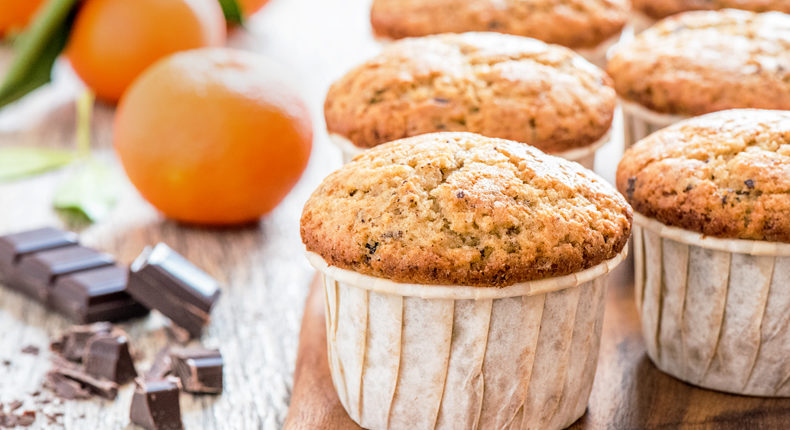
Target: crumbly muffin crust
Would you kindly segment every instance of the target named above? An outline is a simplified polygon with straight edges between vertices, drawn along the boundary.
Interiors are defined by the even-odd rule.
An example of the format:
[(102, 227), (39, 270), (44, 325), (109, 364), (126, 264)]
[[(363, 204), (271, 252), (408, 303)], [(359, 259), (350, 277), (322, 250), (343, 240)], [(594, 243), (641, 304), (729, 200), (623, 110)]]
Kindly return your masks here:
[(567, 48), (545, 44), (537, 40), (495, 33), (465, 33), (406, 39), (387, 46), (380, 55), (355, 68), (331, 86), (325, 102), (325, 115), (328, 131), (345, 137), (359, 147), (368, 148), (388, 141), (430, 132), (449, 131), (466, 131), (528, 143), (548, 152), (555, 153), (590, 145), (605, 135), (610, 128), (616, 104), (616, 95), (609, 76)]
[(633, 8), (643, 13), (651, 18), (659, 19), (682, 12), (697, 10), (714, 10), (730, 8), (749, 10), (755, 12), (759, 12), (778, 11), (786, 13), (790, 13), (790, 1), (784, 0), (632, 0)]
[(666, 224), (716, 237), (786, 242), (790, 242), (790, 112), (766, 110), (732, 110), (707, 115), (682, 122), (647, 137), (628, 150), (618, 167), (617, 186), (637, 212)]
[(470, 31), (492, 31), (536, 38), (547, 42), (575, 48), (591, 48), (596, 46), (619, 33), (628, 19), (629, 6), (627, 0), (393, 0), (374, 0), (371, 11), (371, 23), (374, 31), (377, 35), (394, 39), (443, 33), (458, 33)]
[(624, 98), (661, 113), (688, 115), (698, 115), (721, 110), (736, 108), (790, 109), (790, 15), (774, 12), (760, 14), (744, 11), (729, 9), (715, 12), (690, 12), (665, 19), (636, 37), (634, 41), (617, 48), (607, 67), (608, 73), (613, 77), (618, 94)]
[(525, 144), (467, 133), (434, 133), (384, 144), (364, 153), (326, 178), (306, 203), (301, 220), (301, 235), (307, 249), (322, 256), (329, 264), (361, 273), (407, 283), (495, 287), (578, 272), (614, 257), (622, 250), (630, 233), (632, 212), (625, 200), (605, 181), (577, 164), (545, 154)]

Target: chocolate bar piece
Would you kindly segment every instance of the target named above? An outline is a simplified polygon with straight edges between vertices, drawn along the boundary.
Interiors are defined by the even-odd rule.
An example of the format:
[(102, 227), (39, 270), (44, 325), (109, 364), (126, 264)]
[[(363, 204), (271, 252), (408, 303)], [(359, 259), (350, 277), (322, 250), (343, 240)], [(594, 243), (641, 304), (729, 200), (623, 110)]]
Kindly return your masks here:
[(44, 228), (0, 237), (0, 279), (9, 287), (25, 294), (62, 313), (80, 323), (86, 323), (104, 320), (117, 321), (144, 315), (148, 311), (124, 292), (127, 274), (126, 270), (115, 265), (112, 257), (79, 245), (75, 234), (52, 228)]
[(125, 291), (128, 271), (118, 265), (114, 265), (86, 271), (58, 277), (49, 297), (49, 306), (77, 322), (84, 324), (100, 321), (116, 321), (125, 320), (146, 315), (149, 310), (130, 297)]
[(48, 372), (46, 375), (44, 385), (55, 393), (59, 397), (66, 400), (85, 399), (91, 398), (91, 393), (78, 382), (55, 372)]
[(176, 384), (169, 380), (159, 380), (143, 381), (138, 379), (131, 405), (130, 416), (131, 422), (148, 430), (181, 430), (183, 426), (181, 416), (179, 397), (179, 390)]
[(98, 334), (109, 334), (113, 328), (111, 324), (107, 322), (98, 322), (93, 324), (74, 326), (58, 340), (51, 343), (51, 349), (61, 355), (68, 360), (78, 362), (82, 361), (86, 351), (86, 347), (90, 338)]
[(91, 392), (97, 395), (110, 400), (115, 399), (118, 389), (118, 385), (114, 382), (100, 377), (96, 377), (87, 373), (80, 367), (61, 358), (53, 357), (53, 367), (50, 372), (54, 373), (75, 381), (79, 383), (82, 387), (86, 388)]
[(56, 277), (82, 271), (112, 265), (114, 260), (109, 256), (79, 245), (73, 245), (40, 252), (23, 256), (17, 264), (16, 276), (22, 286), (27, 288), (29, 293), (42, 302), (47, 303), (48, 298)]
[(134, 379), (137, 375), (133, 360), (130, 353), (128, 340), (125, 334), (120, 330), (114, 330), (110, 333), (96, 334), (88, 340), (83, 360), (86, 373), (113, 381), (118, 384), (123, 384)]
[(220, 288), (216, 280), (195, 266), (162, 242), (153, 248), (146, 248), (131, 266), (127, 291), (134, 299), (150, 309), (156, 309), (176, 324), (188, 331), (191, 336), (200, 337), (203, 327), (209, 322), (209, 314), (220, 294)]
[(0, 238), (0, 280), (8, 287), (34, 297), (39, 297), (38, 293), (18, 279), (16, 269), (20, 259), (25, 256), (38, 252), (69, 246), (77, 245), (77, 238), (75, 234), (47, 227), (29, 231), (7, 235)]
[(184, 391), (192, 393), (206, 393), (217, 394), (222, 392), (223, 386), (223, 360), (220, 351), (216, 349), (197, 348), (178, 348), (173, 350), (171, 354), (172, 369), (175, 374), (181, 381), (181, 385)]

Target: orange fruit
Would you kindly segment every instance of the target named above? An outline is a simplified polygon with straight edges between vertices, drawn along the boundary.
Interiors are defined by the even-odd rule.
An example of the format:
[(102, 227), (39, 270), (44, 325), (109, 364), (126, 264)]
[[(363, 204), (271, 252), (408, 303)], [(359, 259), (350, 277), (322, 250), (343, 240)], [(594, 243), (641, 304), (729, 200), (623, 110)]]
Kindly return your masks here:
[(262, 8), (269, 0), (238, 0), (241, 8), (245, 16), (249, 16), (253, 14)]
[(0, 36), (13, 31), (20, 31), (25, 28), (39, 7), (43, 2), (43, 0), (0, 0)]
[(92, 89), (99, 98), (109, 102), (116, 102), (131, 83), (142, 71), (159, 59), (174, 52), (197, 48), (223, 45), (226, 38), (226, 25), (218, 0), (87, 0), (78, 12), (67, 48), (67, 55), (75, 71), (88, 87)]
[(167, 216), (182, 222), (209, 225), (238, 224), (256, 220), (273, 209), (295, 185), (306, 167), (312, 147), (312, 126), (308, 109), (301, 99), (280, 76), (266, 59), (248, 52), (221, 48), (208, 48), (174, 54), (154, 64), (135, 81), (119, 103), (114, 130), (114, 145), (128, 176), (142, 196)]

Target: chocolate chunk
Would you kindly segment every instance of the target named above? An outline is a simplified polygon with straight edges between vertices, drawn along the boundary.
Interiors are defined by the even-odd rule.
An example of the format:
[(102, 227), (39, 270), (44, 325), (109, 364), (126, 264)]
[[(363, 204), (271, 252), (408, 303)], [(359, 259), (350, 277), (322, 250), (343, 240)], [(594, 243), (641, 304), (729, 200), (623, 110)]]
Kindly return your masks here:
[(90, 392), (110, 400), (114, 399), (117, 395), (118, 385), (112, 381), (103, 378), (95, 377), (87, 373), (79, 367), (71, 363), (61, 359), (55, 358), (52, 372), (56, 373), (80, 383), (82, 387), (87, 388)]
[(123, 384), (134, 379), (137, 375), (129, 348), (128, 340), (125, 334), (119, 330), (115, 330), (111, 333), (97, 334), (90, 338), (87, 344), (84, 359), (85, 372), (94, 376), (104, 378), (119, 384)]
[(82, 387), (80, 383), (55, 372), (49, 372), (46, 376), (44, 385), (51, 390), (60, 398), (68, 400), (85, 399), (91, 398), (91, 395), (89, 391)]
[(18, 400), (13, 400), (10, 404), (9, 402), (8, 409), (11, 411), (15, 411), (23, 406), (24, 403), (22, 401)]
[(131, 422), (148, 430), (179, 430), (183, 428), (181, 417), (178, 386), (173, 382), (168, 380), (144, 381), (138, 379), (132, 401), (130, 412)]
[(120, 266), (114, 265), (96, 269), (84, 271), (60, 277), (56, 281), (49, 297), (49, 306), (77, 322), (84, 324), (99, 321), (120, 321), (142, 316), (147, 314), (148, 310), (129, 296), (125, 291), (127, 280), (127, 271)]
[(127, 291), (134, 299), (150, 309), (156, 309), (175, 323), (185, 329), (194, 337), (199, 337), (203, 328), (209, 321), (209, 314), (220, 294), (220, 289), (217, 281), (185, 259), (166, 245), (161, 243), (152, 248), (146, 248), (131, 266)]
[(74, 326), (59, 339), (51, 344), (51, 349), (60, 354), (65, 358), (72, 361), (81, 362), (84, 356), (89, 339), (95, 335), (100, 334), (107, 334), (111, 332), (113, 327), (110, 323), (105, 322), (93, 323), (95, 324)]
[(207, 349), (206, 348), (178, 348), (173, 350), (171, 354), (172, 368), (174, 373), (181, 381), (181, 385), (184, 391), (192, 393), (221, 393), (223, 386), (223, 360), (220, 351), (216, 349)]

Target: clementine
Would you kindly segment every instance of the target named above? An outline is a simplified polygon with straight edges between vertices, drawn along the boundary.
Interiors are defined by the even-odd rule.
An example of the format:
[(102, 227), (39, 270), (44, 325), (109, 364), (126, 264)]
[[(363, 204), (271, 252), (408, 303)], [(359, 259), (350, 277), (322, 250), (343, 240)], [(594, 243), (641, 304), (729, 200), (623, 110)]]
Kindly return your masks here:
[(262, 8), (269, 0), (239, 0), (239, 4), (245, 16), (249, 16), (253, 14)]
[(25, 28), (39, 7), (43, 2), (43, 0), (0, 0), (0, 36), (13, 31), (20, 31)]
[(174, 52), (197, 48), (223, 45), (226, 38), (226, 25), (218, 0), (86, 0), (77, 15), (67, 48), (67, 55), (76, 73), (99, 98), (109, 102), (116, 102), (131, 82), (146, 68), (159, 59)]
[(253, 221), (272, 210), (288, 193), (299, 179), (307, 164), (312, 146), (312, 126), (308, 109), (299, 97), (264, 58), (248, 52), (222, 48), (207, 48), (174, 54), (154, 64), (135, 81), (120, 102), (115, 121), (114, 146), (131, 181), (145, 198), (168, 217), (182, 222), (209, 225), (227, 225)]

